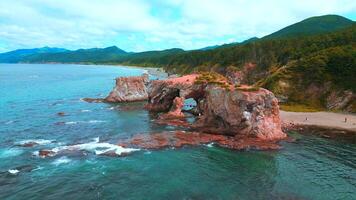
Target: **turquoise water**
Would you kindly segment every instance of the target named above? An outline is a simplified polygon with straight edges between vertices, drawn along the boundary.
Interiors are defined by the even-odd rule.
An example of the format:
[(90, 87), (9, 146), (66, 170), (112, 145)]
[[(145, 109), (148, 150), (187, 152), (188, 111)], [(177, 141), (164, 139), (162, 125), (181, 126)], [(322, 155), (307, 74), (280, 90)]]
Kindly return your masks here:
[[(103, 97), (113, 88), (115, 76), (141, 75), (143, 69), (105, 66), (55, 65), (14, 65), (0, 64), (0, 199), (216, 199), (351, 199), (356, 199), (356, 145), (344, 141), (332, 140), (293, 133), (297, 141), (293, 143), (282, 143), (283, 149), (279, 151), (234, 151), (213, 146), (186, 147), (181, 149), (171, 149), (152, 151), (142, 150), (133, 152), (125, 157), (111, 157), (99, 155), (92, 151), (86, 153), (62, 155), (46, 158), (37, 157), (35, 152), (40, 149), (67, 145), (89, 143), (99, 137), (100, 142), (115, 144), (118, 140), (132, 137), (133, 134), (159, 132), (163, 130), (174, 130), (174, 127), (154, 125), (150, 116), (143, 108), (143, 103), (117, 104), (87, 103), (79, 100), (84, 97)], [(42, 145), (31, 147), (20, 147), (16, 145), (26, 140), (34, 140), (43, 141)], [(57, 112), (64, 112), (67, 116), (58, 116)]]

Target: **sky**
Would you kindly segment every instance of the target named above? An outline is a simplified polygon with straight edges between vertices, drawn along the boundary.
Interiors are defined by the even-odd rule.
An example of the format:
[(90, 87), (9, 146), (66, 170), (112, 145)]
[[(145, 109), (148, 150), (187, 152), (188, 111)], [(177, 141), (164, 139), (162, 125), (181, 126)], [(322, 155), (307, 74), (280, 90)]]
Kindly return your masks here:
[(106, 47), (114, 45), (126, 51), (135, 52), (151, 50), (159, 50), (171, 48), (195, 49), (220, 44), (243, 41), (255, 36), (261, 37), (309, 17), (330, 14), (337, 14), (356, 21), (356, 0), (244, 0), (0, 0), (0, 53), (21, 48), (32, 48), (48, 46), (66, 48), (72, 50), (83, 48)]

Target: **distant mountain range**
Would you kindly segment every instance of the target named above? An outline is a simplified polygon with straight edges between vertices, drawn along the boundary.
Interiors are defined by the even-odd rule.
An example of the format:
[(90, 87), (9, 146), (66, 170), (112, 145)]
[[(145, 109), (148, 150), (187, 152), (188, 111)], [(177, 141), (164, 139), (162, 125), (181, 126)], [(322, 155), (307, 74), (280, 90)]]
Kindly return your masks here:
[[(145, 59), (151, 60), (160, 57), (178, 54), (191, 51), (186, 51), (176, 48), (159, 51), (151, 51), (135, 53), (129, 53), (115, 46), (104, 48), (79, 49), (74, 51), (61, 48), (53, 48), (47, 47), (31, 49), (21, 49), (0, 54), (0, 63), (95, 63), (129, 63), (135, 60), (134, 64), (138, 64)], [(205, 51), (242, 45), (252, 42), (269, 39), (279, 39), (289, 37), (298, 37), (330, 32), (342, 29), (351, 26), (354, 22), (341, 16), (335, 15), (324, 15), (326, 16), (312, 17), (304, 20), (275, 32), (260, 39), (256, 37), (251, 38), (240, 43), (236, 42), (227, 44), (210, 46), (193, 51)]]
[(20, 62), (27, 59), (25, 58), (30, 55), (46, 53), (54, 53), (65, 52), (69, 51), (69, 50), (62, 48), (58, 48), (42, 47), (44, 48), (25, 49), (20, 49), (0, 54), (0, 62), (13, 63)]

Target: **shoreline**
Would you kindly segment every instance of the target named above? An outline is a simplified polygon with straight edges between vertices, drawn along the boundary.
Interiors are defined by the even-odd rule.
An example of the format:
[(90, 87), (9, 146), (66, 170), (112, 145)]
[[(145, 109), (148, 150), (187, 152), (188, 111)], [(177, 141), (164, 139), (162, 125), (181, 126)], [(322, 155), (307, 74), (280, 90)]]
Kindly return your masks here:
[[(287, 129), (295, 127), (305, 126), (312, 127), (317, 127), (325, 129), (338, 130), (342, 130), (356, 134), (356, 115), (352, 114), (339, 113), (325, 112), (294, 112), (284, 111), (280, 110), (280, 116), (283, 124)], [(346, 118), (346, 123), (345, 121)]]
[(34, 64), (39, 65), (43, 64), (64, 65), (79, 65), (98, 66), (102, 66), (119, 67), (123, 67), (141, 69), (147, 71), (148, 74), (154, 76), (156, 76), (160, 78), (164, 78), (168, 77), (168, 73), (162, 68), (158, 67), (147, 67), (130, 65), (114, 64), (103, 64), (85, 63), (54, 63), (48, 62), (50, 63), (0, 63), (1, 64)]

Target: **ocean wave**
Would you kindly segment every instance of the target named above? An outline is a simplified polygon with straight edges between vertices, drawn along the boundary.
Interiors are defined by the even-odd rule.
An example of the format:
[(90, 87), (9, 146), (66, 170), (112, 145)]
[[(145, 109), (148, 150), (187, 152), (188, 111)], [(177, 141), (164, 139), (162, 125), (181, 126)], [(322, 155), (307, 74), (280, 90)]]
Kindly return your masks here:
[(99, 120), (90, 120), (86, 122), (83, 123), (103, 123), (107, 121)]
[(66, 157), (66, 156), (62, 156), (64, 157), (61, 157), (52, 162), (52, 164), (56, 165), (57, 166), (62, 164), (66, 164), (71, 162), (72, 160)]
[(114, 110), (118, 107), (116, 106), (111, 106), (113, 107), (109, 107), (108, 110)]
[(16, 121), (11, 120), (4, 123), (6, 124), (6, 125), (14, 123)]
[(210, 148), (213, 147), (214, 143), (210, 143), (208, 144), (204, 145), (208, 147)]
[(54, 142), (54, 140), (38, 139), (30, 139), (26, 140), (23, 140), (14, 144), (22, 146), (28, 144), (44, 145), (49, 144), (53, 142)]
[(93, 112), (90, 110), (81, 110), (81, 112)]
[(57, 154), (63, 151), (86, 151), (94, 153), (97, 155), (109, 154), (113, 153), (120, 156), (120, 155), (133, 152), (135, 151), (139, 151), (140, 149), (129, 148), (125, 148), (117, 145), (99, 141), (99, 138), (94, 138), (92, 142), (67, 146), (62, 146), (51, 149), (50, 151), (54, 153), (55, 154)]
[(91, 124), (100, 123), (104, 123), (107, 121), (101, 120), (91, 120), (87, 121), (73, 121), (65, 122), (66, 125), (72, 125), (80, 123), (87, 123)]
[(70, 125), (77, 124), (79, 122), (72, 121), (68, 121), (70, 122), (65, 122), (66, 125)]
[(11, 174), (15, 175), (19, 173), (20, 171), (16, 169), (10, 169), (7, 171)]

